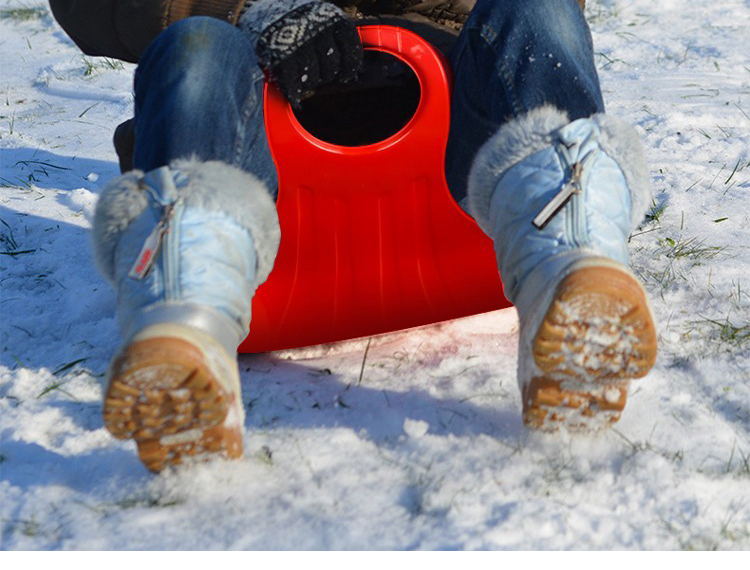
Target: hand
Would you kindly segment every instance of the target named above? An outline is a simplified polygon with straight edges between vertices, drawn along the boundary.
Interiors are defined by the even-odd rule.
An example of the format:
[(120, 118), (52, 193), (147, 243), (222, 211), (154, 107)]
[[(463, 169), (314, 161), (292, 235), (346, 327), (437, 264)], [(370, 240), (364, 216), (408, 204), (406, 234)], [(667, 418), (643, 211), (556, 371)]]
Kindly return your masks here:
[(362, 45), (355, 25), (339, 8), (327, 2), (319, 1), (304, 4), (286, 14), (268, 26), (260, 33), (255, 47), (260, 65), (294, 107), (298, 107), (303, 97), (318, 87), (334, 81), (346, 82), (355, 79), (362, 64)]

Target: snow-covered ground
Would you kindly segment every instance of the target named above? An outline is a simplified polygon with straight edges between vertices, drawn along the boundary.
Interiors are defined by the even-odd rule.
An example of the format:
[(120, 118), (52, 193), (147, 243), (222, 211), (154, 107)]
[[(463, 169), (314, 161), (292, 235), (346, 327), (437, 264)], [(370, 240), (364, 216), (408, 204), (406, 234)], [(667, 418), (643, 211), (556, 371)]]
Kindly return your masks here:
[(118, 338), (111, 291), (93, 267), (89, 242), (92, 211), (102, 185), (119, 171), (110, 140), (114, 125), (131, 115), (131, 65), (81, 55), (38, 0), (0, 0), (0, 359), (0, 526), (5, 549), (750, 549), (750, 58), (750, 0), (589, 0), (588, 15), (609, 112), (636, 124), (648, 152), (656, 199), (650, 218), (631, 239), (632, 262), (648, 288), (659, 323), (660, 355), (652, 374), (634, 385), (623, 419), (610, 431), (594, 436), (528, 433), (522, 426), (515, 377), (517, 323), (513, 309), (373, 339), (365, 361), (366, 342), (240, 358), (246, 409), (246, 455), (242, 461), (197, 466), (153, 476), (142, 467), (131, 443), (114, 440), (103, 427), (100, 412), (103, 375)]

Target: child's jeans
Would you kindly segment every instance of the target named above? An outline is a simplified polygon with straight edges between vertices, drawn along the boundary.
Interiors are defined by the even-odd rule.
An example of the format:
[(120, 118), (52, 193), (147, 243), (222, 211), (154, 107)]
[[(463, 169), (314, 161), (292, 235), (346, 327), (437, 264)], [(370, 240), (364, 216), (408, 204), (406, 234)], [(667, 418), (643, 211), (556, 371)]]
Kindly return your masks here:
[[(466, 195), (466, 182), (471, 163), (481, 145), (504, 123), (546, 103), (568, 112), (571, 120), (604, 111), (593, 55), (591, 34), (576, 0), (478, 0), (449, 56), (454, 77), (450, 135), (446, 155), (446, 179), (454, 197), (460, 204)], [(263, 118), (263, 74), (257, 63), (251, 42), (244, 33), (222, 20), (195, 16), (175, 23), (156, 38), (141, 58), (135, 81), (135, 144), (133, 166), (146, 172), (176, 159), (194, 156), (203, 160), (222, 160), (260, 177), (275, 197), (278, 179), (265, 134)]]

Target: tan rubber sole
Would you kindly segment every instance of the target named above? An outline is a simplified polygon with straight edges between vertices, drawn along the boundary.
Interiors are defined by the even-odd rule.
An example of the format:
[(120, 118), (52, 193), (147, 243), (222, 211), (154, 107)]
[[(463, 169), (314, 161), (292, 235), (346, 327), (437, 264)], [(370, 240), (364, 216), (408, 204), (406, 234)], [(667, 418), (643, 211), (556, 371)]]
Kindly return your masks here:
[(224, 425), (229, 411), (238, 395), (228, 394), (214, 375), (202, 352), (189, 342), (180, 338), (156, 337), (130, 343), (114, 360), (110, 369), (110, 382), (105, 398), (103, 411), (105, 426), (117, 439), (135, 439), (140, 459), (150, 471), (159, 472), (168, 466), (182, 463), (189, 458), (196, 459), (217, 457), (236, 458), (242, 456), (242, 434), (240, 425)]
[(531, 380), (523, 395), (524, 422), (531, 427), (553, 431), (561, 427), (587, 430), (605, 428), (618, 420), (626, 403), (629, 379), (645, 376), (654, 364), (657, 350), (657, 336), (646, 295), (640, 283), (629, 272), (609, 266), (594, 266), (580, 269), (567, 276), (557, 287), (551, 304), (532, 343), (532, 353), (539, 372)]

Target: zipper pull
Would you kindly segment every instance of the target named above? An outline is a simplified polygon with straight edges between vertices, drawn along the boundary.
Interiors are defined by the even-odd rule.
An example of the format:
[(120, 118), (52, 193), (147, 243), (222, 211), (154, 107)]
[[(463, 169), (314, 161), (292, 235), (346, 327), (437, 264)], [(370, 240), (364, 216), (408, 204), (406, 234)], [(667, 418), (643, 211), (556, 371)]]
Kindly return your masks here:
[(169, 231), (169, 223), (174, 209), (174, 205), (170, 205), (165, 208), (164, 214), (154, 229), (147, 237), (128, 275), (131, 278), (138, 280), (145, 278), (153, 265), (161, 248), (164, 236)]
[(574, 194), (582, 193), (581, 179), (583, 172), (583, 165), (579, 162), (575, 162), (571, 167), (571, 177), (563, 187), (537, 215), (531, 223), (538, 229), (543, 229), (552, 218), (564, 207)]

